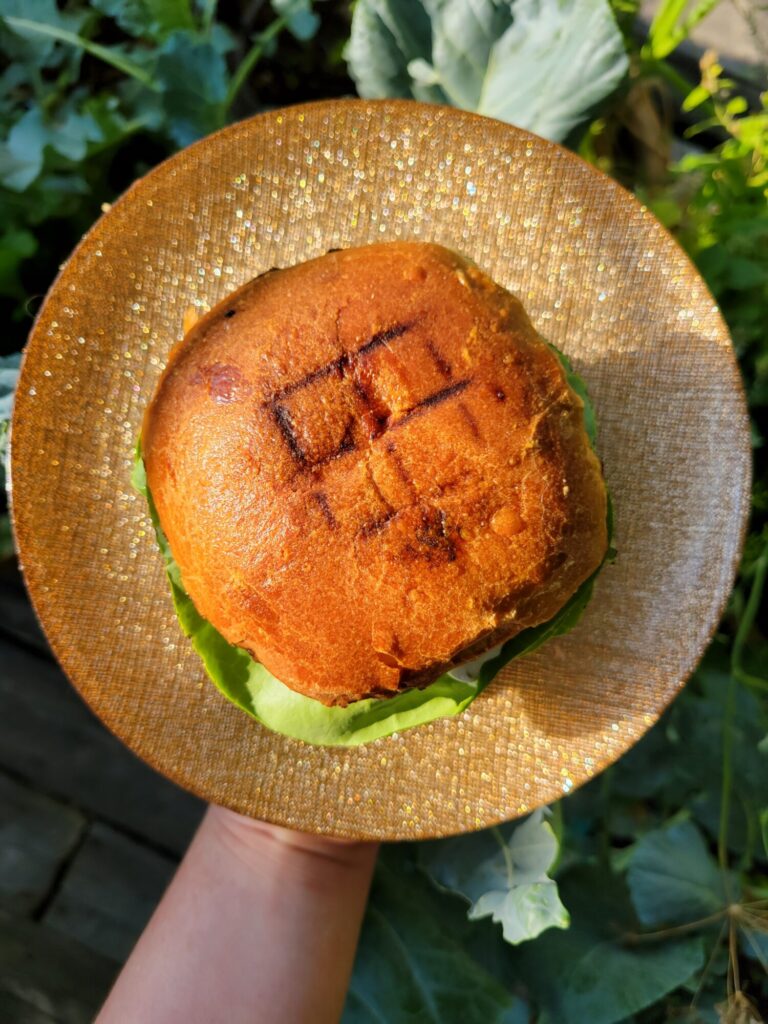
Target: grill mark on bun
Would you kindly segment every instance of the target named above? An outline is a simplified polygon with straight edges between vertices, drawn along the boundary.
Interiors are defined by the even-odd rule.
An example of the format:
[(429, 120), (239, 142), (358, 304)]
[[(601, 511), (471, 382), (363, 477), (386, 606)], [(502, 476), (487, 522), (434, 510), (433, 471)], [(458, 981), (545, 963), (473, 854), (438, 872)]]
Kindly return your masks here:
[(389, 429), (397, 428), (409, 420), (419, 415), (461, 393), (471, 384), (471, 378), (466, 378), (438, 391), (417, 403), (395, 420), (388, 423)]
[(320, 491), (313, 491), (310, 496), (317, 504), (329, 528), (334, 529), (338, 527), (337, 521), (331, 509), (326, 492)]
[(397, 450), (394, 442), (388, 442), (386, 446), (386, 451), (389, 455), (392, 466), (400, 479), (412, 493), (414, 495), (418, 492), (414, 482), (407, 470), (400, 455)]
[(445, 511), (436, 507), (422, 509), (421, 526), (415, 530), (414, 536), (419, 546), (407, 544), (404, 549), (404, 554), (430, 562), (439, 561), (455, 562), (457, 557), (457, 552), (455, 543), (449, 532), (447, 518)]
[(468, 425), (473, 436), (479, 440), (481, 436), (477, 421), (468, 406), (463, 401), (458, 404), (459, 410), (462, 414)]
[(344, 375), (346, 370), (353, 365), (356, 360), (365, 356), (376, 349), (404, 335), (416, 324), (416, 320), (396, 324), (386, 329), (376, 333), (358, 349), (351, 352), (346, 352), (309, 372), (303, 377), (286, 385), (274, 392), (267, 404), (279, 401), (312, 384), (334, 373)]
[(393, 520), (399, 515), (398, 509), (390, 508), (380, 516), (365, 522), (358, 528), (358, 533), (361, 538), (366, 539), (380, 532)]
[(292, 416), (287, 408), (279, 404), (272, 404), (272, 410), (273, 418), (285, 441), (292, 458), (299, 464), (303, 466), (306, 465), (306, 457), (299, 443), (295, 433)]
[(352, 356), (363, 357), (378, 348), (402, 336), (410, 330), (417, 323), (417, 319), (396, 324), (386, 329), (376, 333), (362, 346), (352, 354)]
[(334, 373), (340, 374), (342, 369), (343, 361), (347, 358), (346, 354), (334, 360), (322, 365), (298, 380), (290, 383), (275, 392), (268, 400), (267, 404), (278, 402), (304, 388)]
[(453, 371), (450, 364), (441, 353), (435, 344), (431, 340), (427, 340), (426, 345), (427, 350), (432, 358), (438, 370), (444, 378), (449, 379), (453, 378)]

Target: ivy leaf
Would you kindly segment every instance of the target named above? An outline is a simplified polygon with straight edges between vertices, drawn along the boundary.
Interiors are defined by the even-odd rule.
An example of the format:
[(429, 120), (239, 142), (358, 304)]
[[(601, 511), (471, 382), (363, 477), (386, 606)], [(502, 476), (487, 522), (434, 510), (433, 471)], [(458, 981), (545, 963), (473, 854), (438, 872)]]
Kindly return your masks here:
[(309, 41), (316, 33), (320, 24), (320, 17), (312, 10), (312, 0), (272, 0), (272, 6), (276, 13), (286, 19), (289, 31), (300, 41)]
[(228, 75), (226, 63), (220, 48), (209, 41), (202, 41), (193, 34), (186, 32), (173, 32), (159, 49), (154, 76), (160, 88), (160, 101), (167, 120), (167, 133), (178, 146), (185, 146), (201, 137), (222, 127), (225, 119), (225, 103), (228, 85)]
[(513, 123), (554, 140), (562, 140), (596, 105), (619, 86), (629, 66), (623, 40), (607, 0), (478, 0), (471, 4), (458, 0), (360, 0), (354, 10), (351, 37), (346, 53), (351, 75), (363, 97), (412, 96), (421, 100), (446, 103)]
[(544, 819), (541, 808), (520, 824), (513, 827), (507, 839), (499, 828), (424, 845), (420, 852), (420, 864), (439, 887), (462, 896), (471, 904), (468, 914), (470, 921), (488, 917), (501, 924), (504, 938), (508, 943), (515, 944), (532, 939), (549, 927), (568, 928), (568, 913), (560, 901), (556, 883), (546, 875), (557, 857), (558, 844), (552, 828)]
[(86, 156), (89, 142), (101, 141), (101, 132), (98, 125), (90, 115), (80, 113), (71, 107), (59, 109), (56, 118), (48, 122), (40, 106), (33, 106), (15, 124), (8, 135), (7, 142), (0, 146), (0, 178), (5, 187), (18, 192), (26, 190), (43, 170), (45, 150), (49, 147), (70, 161), (80, 161)]
[(628, 882), (634, 907), (641, 922), (647, 925), (676, 925), (707, 917), (725, 908), (727, 901), (722, 874), (709, 852), (698, 828), (691, 821), (682, 821), (650, 832), (641, 838), (633, 850), (629, 861)]
[(56, 39), (51, 35), (32, 33), (15, 27), (6, 19), (16, 19), (25, 23), (33, 22), (76, 35), (88, 17), (87, 10), (61, 12), (53, 0), (3, 0), (0, 22), (0, 38), (4, 55), (12, 59), (40, 67), (52, 66), (55, 62)]
[(549, 930), (531, 944), (518, 947), (514, 954), (514, 968), (518, 976), (524, 979), (542, 1008), (538, 1024), (616, 1024), (656, 1002), (691, 978), (704, 962), (704, 950), (699, 937), (651, 943), (633, 943), (627, 939), (638, 930), (623, 882), (602, 868), (582, 867), (568, 872), (561, 882), (562, 896), (571, 910), (571, 926), (567, 931)]
[(486, 1024), (524, 1024), (530, 1018), (525, 1004), (505, 990), (465, 949), (452, 933), (453, 929), (445, 926), (445, 899), (434, 892), (397, 847), (383, 850), (376, 870), (342, 1022), (346, 1024), (381, 1024), (384, 1020), (406, 1024), (445, 1024), (449, 1021), (482, 1022)]

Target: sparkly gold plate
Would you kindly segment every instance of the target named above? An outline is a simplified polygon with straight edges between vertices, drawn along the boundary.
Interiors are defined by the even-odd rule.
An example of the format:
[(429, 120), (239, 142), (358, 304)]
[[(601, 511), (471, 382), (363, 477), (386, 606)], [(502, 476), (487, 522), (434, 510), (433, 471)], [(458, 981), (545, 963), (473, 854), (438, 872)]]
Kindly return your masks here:
[[(261, 818), (309, 831), (381, 839), (436, 836), (471, 830), (518, 815), (569, 792), (618, 757), (651, 725), (691, 672), (711, 635), (732, 584), (748, 505), (750, 454), (745, 404), (728, 332), (710, 294), (684, 254), (648, 211), (616, 184), (559, 147), (506, 125), (459, 111), (407, 102), (336, 101), (268, 113), (227, 129), (178, 154), (137, 183), (89, 232), (56, 281), (37, 320), (23, 365), (12, 429), (13, 512), (19, 551), (35, 606), (60, 663), (91, 707), (128, 746), (160, 771), (201, 796)], [(616, 508), (618, 560), (601, 574), (593, 601), (577, 631), (510, 665), (464, 714), (357, 748), (316, 748), (270, 733), (221, 697), (179, 629), (144, 503), (128, 482), (141, 416), (190, 304), (203, 310), (255, 275), (342, 247), (396, 238), (431, 240), (461, 251), (519, 296), (541, 332), (570, 356), (590, 387), (599, 418), (599, 447)]]

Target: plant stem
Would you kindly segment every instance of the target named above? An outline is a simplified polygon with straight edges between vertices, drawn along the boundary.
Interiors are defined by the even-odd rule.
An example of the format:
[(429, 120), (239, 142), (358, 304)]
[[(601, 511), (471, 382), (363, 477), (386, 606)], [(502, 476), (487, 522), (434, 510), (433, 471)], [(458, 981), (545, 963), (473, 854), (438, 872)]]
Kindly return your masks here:
[(232, 78), (224, 103), (224, 108), (228, 111), (231, 107), (254, 67), (262, 55), (266, 46), (272, 39), (276, 38), (287, 25), (287, 18), (281, 16), (272, 21), (268, 27), (256, 37), (251, 48), (239, 64)]
[(204, 0), (201, 15), (201, 30), (207, 34), (210, 30), (216, 12), (217, 4), (217, 0)]
[(503, 853), (508, 876), (508, 880), (510, 887), (514, 884), (514, 865), (509, 848), (499, 828), (497, 827), (492, 827), (491, 831), (501, 848)]
[(626, 933), (623, 937), (623, 941), (628, 944), (637, 944), (648, 942), (665, 940), (671, 936), (687, 933), (721, 920), (729, 913), (727, 907), (705, 917), (680, 925), (651, 932), (639, 933)]
[(138, 81), (151, 90), (157, 91), (158, 87), (149, 72), (122, 55), (69, 31), (50, 25), (7, 15), (3, 20), (13, 30), (22, 35), (30, 33), (42, 35), (81, 49)]

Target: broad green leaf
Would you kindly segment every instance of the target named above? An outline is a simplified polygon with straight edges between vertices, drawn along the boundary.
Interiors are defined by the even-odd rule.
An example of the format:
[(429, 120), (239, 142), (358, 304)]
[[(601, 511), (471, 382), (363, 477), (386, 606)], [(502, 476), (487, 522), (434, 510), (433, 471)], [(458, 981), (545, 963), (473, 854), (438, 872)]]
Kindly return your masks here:
[(466, 950), (443, 924), (443, 900), (413, 871), (396, 850), (385, 850), (381, 857), (376, 871), (343, 1017), (342, 1024), (447, 1024), (527, 1024), (529, 1013), (522, 1001), (509, 994)]
[(568, 927), (568, 915), (558, 897), (557, 884), (546, 876), (557, 856), (557, 840), (550, 826), (543, 818), (543, 810), (539, 809), (521, 824), (516, 824), (507, 835), (496, 829), (426, 844), (419, 849), (419, 864), (440, 888), (456, 893), (470, 902), (469, 919), (476, 920), (488, 916), (501, 925), (505, 941), (517, 944), (534, 938), (548, 927)]
[(565, 928), (569, 927), (569, 916), (559, 897), (556, 883), (551, 880), (541, 882), (512, 887), (507, 890), (496, 890), (486, 893), (470, 908), (469, 919), (476, 920), (490, 916), (495, 923), (502, 925), (502, 931), (505, 941), (513, 945), (534, 939), (550, 927)]
[(28, 188), (43, 170), (45, 152), (48, 147), (72, 162), (84, 159), (91, 143), (101, 141), (101, 130), (90, 115), (80, 113), (71, 106), (63, 106), (50, 118), (46, 117), (40, 106), (33, 106), (16, 122), (9, 133), (5, 144), (0, 145), (0, 178), (6, 188), (21, 192)]
[(627, 878), (634, 906), (639, 919), (646, 925), (676, 925), (707, 917), (724, 909), (728, 902), (721, 872), (709, 852), (697, 827), (689, 821), (682, 821), (648, 833), (640, 839), (631, 854)]
[(631, 940), (638, 930), (623, 883), (604, 868), (582, 867), (568, 872), (560, 883), (561, 895), (571, 913), (571, 927), (566, 930), (549, 930), (532, 943), (518, 946), (514, 954), (514, 967), (542, 1008), (538, 1024), (617, 1024), (662, 999), (668, 993), (688, 981), (703, 964), (705, 958), (701, 939), (696, 937), (644, 943)]
[[(54, 52), (57, 40), (56, 30), (64, 32), (67, 36), (78, 33), (88, 16), (87, 10), (71, 11), (60, 11), (54, 0), (3, 0), (0, 10), (0, 39), (4, 53), (7, 57), (22, 62), (28, 62), (37, 67), (47, 67), (55, 63)], [(54, 33), (42, 33), (27, 30), (29, 23), (49, 27)], [(14, 19), (23, 19), (24, 26), (19, 27), (14, 25)]]
[(320, 17), (312, 10), (312, 0), (271, 0), (273, 8), (278, 15), (286, 19), (288, 30), (300, 41), (307, 41), (315, 35), (320, 24)]
[(167, 122), (168, 133), (177, 145), (184, 146), (221, 127), (224, 122), (228, 83), (228, 74), (225, 60), (220, 49), (210, 41), (202, 41), (189, 32), (173, 32), (159, 50), (154, 72), (155, 83), (161, 94), (160, 100)]
[(628, 66), (623, 40), (607, 0), (476, 0), (472, 4), (458, 0), (359, 0), (354, 11), (350, 42), (346, 52), (350, 72), (362, 97), (411, 96), (422, 100), (446, 103), (515, 124), (551, 139), (561, 140), (622, 82)]
[[(361, 96), (368, 98), (393, 97), (445, 103), (449, 102), (442, 89), (413, 77), (409, 68), (415, 62), (428, 63), (432, 56), (432, 32), (429, 6), (421, 0), (363, 0), (354, 7), (350, 38), (345, 53), (351, 75)], [(435, 18), (440, 5), (434, 4)]]

